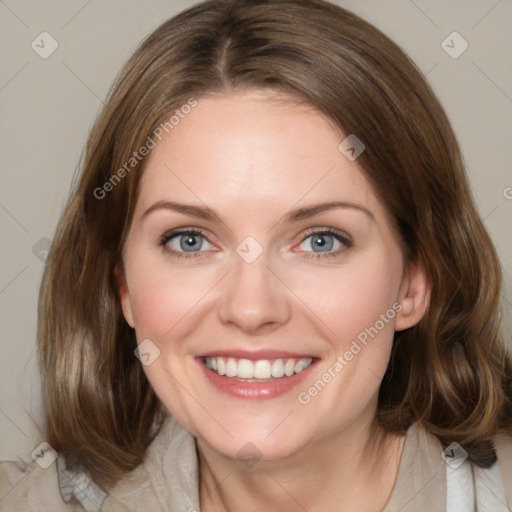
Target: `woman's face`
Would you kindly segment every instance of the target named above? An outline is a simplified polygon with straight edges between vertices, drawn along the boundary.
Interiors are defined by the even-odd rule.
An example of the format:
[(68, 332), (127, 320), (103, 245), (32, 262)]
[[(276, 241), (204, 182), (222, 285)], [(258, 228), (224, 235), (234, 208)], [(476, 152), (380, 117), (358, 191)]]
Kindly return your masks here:
[[(317, 110), (272, 100), (260, 90), (198, 98), (198, 103), (151, 151), (142, 181), (132, 223), (124, 249), (124, 277), (120, 277), (120, 293), (125, 319), (135, 328), (144, 367), (152, 387), (173, 416), (204, 445), (227, 457), (285, 458), (348, 429), (367, 425), (375, 416), (378, 390), (389, 360), (394, 331), (408, 326), (398, 313), (403, 306), (409, 312), (408, 286), (399, 241), (386, 212), (358, 166), (337, 148), (344, 139)], [(372, 150), (368, 139), (365, 150)]]

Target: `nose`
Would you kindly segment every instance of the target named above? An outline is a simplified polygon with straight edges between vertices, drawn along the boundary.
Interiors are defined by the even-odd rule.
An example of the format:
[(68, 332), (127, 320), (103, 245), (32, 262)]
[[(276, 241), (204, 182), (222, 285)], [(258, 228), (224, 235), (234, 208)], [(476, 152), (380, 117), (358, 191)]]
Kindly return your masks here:
[(291, 308), (290, 295), (285, 285), (268, 266), (268, 260), (265, 252), (255, 261), (249, 263), (237, 256), (235, 260), (235, 267), (224, 282), (225, 289), (222, 294), (219, 309), (219, 317), (223, 324), (236, 328), (248, 335), (255, 335), (273, 331), (289, 321), (291, 314)]

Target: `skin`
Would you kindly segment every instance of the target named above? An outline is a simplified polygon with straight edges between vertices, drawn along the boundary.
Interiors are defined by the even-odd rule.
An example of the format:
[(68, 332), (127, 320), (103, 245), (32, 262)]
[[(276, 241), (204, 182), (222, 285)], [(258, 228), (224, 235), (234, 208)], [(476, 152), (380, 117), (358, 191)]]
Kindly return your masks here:
[[(144, 371), (156, 392), (176, 420), (197, 438), (200, 461), (201, 511), (284, 511), (309, 510), (377, 511), (383, 509), (394, 486), (405, 436), (389, 435), (378, 451), (370, 447), (369, 429), (376, 415), (378, 390), (389, 360), (394, 331), (408, 328), (420, 320), (427, 306), (429, 292), (422, 267), (403, 260), (398, 235), (386, 209), (372, 189), (357, 162), (348, 160), (337, 148), (345, 136), (326, 117), (311, 107), (295, 105), (292, 96), (257, 89), (199, 97), (198, 105), (152, 150), (140, 186), (140, 192), (124, 249), (124, 269), (118, 273), (121, 304), (127, 322), (135, 328), (138, 341), (150, 339), (161, 353)], [(196, 356), (209, 350), (269, 348), (311, 354), (320, 359), (305, 382), (287, 394), (267, 400), (246, 400), (227, 396), (212, 386), (197, 363)], [(353, 340), (397, 302), (403, 308), (306, 406), (298, 402), (297, 394), (308, 389), (350, 347)], [(162, 235), (178, 228), (201, 228), (205, 235), (195, 240), (200, 249), (191, 259), (176, 259), (159, 243)], [(332, 201), (348, 201), (370, 210), (372, 217), (355, 208), (337, 208), (287, 225), (279, 221), (292, 209)], [(161, 207), (143, 214), (158, 201), (174, 201), (213, 209), (222, 218), (221, 222), (199, 219)], [(330, 253), (345, 249), (334, 257), (325, 257), (306, 230), (338, 229), (352, 240), (348, 246), (328, 236), (323, 240), (334, 243)], [(246, 263), (235, 250), (247, 236), (252, 236), (264, 251), (253, 263)], [(248, 468), (236, 455), (248, 443), (254, 444), (262, 458)], [(166, 245), (180, 252), (179, 235)]]

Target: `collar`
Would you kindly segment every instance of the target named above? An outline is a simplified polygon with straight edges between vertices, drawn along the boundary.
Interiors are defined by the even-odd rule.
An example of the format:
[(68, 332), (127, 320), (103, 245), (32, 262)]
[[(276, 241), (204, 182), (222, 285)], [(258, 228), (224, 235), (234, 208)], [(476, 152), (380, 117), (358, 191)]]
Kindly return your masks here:
[(71, 503), (73, 497), (80, 503), (86, 512), (96, 512), (100, 511), (102, 504), (108, 495), (100, 488), (83, 472), (74, 472), (66, 469), (64, 457), (60, 455), (57, 459), (57, 469), (60, 493), (63, 500), (67, 504)]
[[(466, 460), (459, 466), (450, 465), (442, 458), (443, 450), (439, 439), (427, 431), (416, 421), (408, 429), (396, 481), (389, 500), (383, 512), (429, 510), (433, 512), (458, 511), (473, 511), (476, 503), (478, 510), (486, 511), (489, 503), (497, 506), (491, 510), (500, 511), (507, 502), (499, 462), (487, 469), (476, 468)], [(162, 510), (176, 510), (199, 511), (198, 470), (199, 466), (196, 439), (168, 413), (159, 432), (149, 447), (144, 463), (134, 470), (133, 476), (114, 488), (113, 495), (127, 505), (137, 506), (151, 501), (158, 502)], [(63, 457), (59, 455), (57, 462), (60, 493), (65, 503), (70, 503), (73, 495), (86, 512), (99, 512), (108, 495), (97, 486), (83, 473), (74, 473), (66, 469)], [(506, 447), (512, 454), (512, 443), (509, 439)]]
[[(141, 483), (139, 476), (145, 481), (148, 476), (162, 510), (199, 510), (198, 469), (197, 452), (195, 438), (182, 428), (170, 414), (166, 414), (162, 427), (148, 449), (144, 463), (134, 470), (133, 474), (137, 483)], [(86, 512), (100, 512), (103, 504), (109, 495), (93, 482), (84, 472), (72, 471), (66, 468), (64, 456), (59, 455), (57, 462), (57, 469), (60, 495), (65, 503), (70, 503), (74, 497), (82, 506)], [(133, 503), (133, 488), (128, 477), (127, 482), (114, 487), (113, 493), (118, 498), (122, 500), (125, 494), (128, 500)], [(136, 492), (148, 486), (136, 485)]]

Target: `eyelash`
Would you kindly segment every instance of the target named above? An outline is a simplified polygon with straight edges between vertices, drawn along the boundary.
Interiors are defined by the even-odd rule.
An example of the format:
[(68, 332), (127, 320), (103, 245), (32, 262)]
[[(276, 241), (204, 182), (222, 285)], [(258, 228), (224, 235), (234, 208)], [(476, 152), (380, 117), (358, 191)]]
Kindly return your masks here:
[[(308, 238), (313, 235), (328, 235), (332, 236), (345, 246), (335, 252), (315, 253), (305, 253), (311, 255), (305, 256), (308, 259), (321, 259), (339, 256), (339, 255), (352, 247), (352, 241), (341, 232), (332, 228), (327, 228), (323, 229), (313, 228), (305, 233), (299, 245), (303, 243)], [(200, 252), (195, 251), (190, 253), (170, 249), (167, 244), (170, 240), (184, 234), (189, 234), (203, 237), (210, 243), (202, 230), (198, 228), (183, 228), (162, 235), (159, 240), (159, 244), (165, 252), (177, 259), (203, 258), (208, 256), (199, 256)]]

